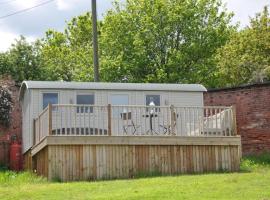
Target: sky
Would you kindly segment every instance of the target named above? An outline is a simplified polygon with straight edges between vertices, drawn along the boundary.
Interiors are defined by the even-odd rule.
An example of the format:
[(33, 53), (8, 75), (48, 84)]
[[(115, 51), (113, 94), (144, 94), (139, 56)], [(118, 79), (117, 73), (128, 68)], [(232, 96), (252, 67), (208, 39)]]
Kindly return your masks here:
[[(14, 41), (16, 37), (17, 39), (20, 35), (24, 35), (28, 41), (33, 41), (37, 38), (44, 36), (45, 31), (51, 28), (60, 31), (64, 29), (66, 22), (70, 20), (71, 18), (91, 9), (91, 0), (56, 0), (49, 2), (49, 3), (31, 10), (1, 19), (1, 17), (17, 11), (31, 7), (49, 0), (0, 0), (0, 51), (6, 51)], [(228, 11), (232, 11), (236, 14), (233, 19), (233, 23), (240, 22), (242, 28), (243, 27), (247, 26), (249, 22), (249, 16), (253, 17), (256, 13), (261, 11), (265, 5), (270, 5), (270, 0), (221, 0), (227, 4)], [(101, 19), (108, 9), (112, 8), (112, 0), (97, 0), (97, 6), (98, 18)]]

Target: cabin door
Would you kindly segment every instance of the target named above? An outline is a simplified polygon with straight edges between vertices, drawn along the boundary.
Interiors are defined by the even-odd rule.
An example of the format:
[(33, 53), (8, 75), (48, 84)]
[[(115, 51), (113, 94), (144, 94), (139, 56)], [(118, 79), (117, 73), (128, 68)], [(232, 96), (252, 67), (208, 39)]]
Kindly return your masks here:
[(128, 109), (127, 105), (129, 105), (129, 95), (127, 94), (111, 94), (110, 97), (110, 102), (112, 106), (112, 135), (125, 135), (132, 131), (130, 127), (129, 126), (131, 118), (132, 117), (129, 110)]

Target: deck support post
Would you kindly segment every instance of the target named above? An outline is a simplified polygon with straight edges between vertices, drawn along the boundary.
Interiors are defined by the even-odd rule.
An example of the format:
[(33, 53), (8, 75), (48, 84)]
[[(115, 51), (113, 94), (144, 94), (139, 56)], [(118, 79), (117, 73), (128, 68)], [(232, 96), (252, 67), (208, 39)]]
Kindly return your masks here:
[(50, 104), (48, 104), (48, 129), (49, 127), (48, 131), (48, 135), (52, 135), (52, 105)]
[(175, 119), (176, 121), (175, 116), (175, 110), (174, 105), (171, 105), (170, 107), (171, 121), (170, 119), (171, 134), (174, 135), (175, 135)]
[(231, 109), (232, 107), (232, 115), (233, 125), (232, 123), (233, 127), (233, 134), (236, 135), (237, 135), (237, 129), (236, 114), (236, 106), (234, 105), (232, 105)]
[(107, 108), (108, 114), (108, 136), (111, 136), (112, 132), (111, 134), (111, 126), (112, 124), (111, 119), (112, 121), (111, 112), (111, 104), (108, 104)]

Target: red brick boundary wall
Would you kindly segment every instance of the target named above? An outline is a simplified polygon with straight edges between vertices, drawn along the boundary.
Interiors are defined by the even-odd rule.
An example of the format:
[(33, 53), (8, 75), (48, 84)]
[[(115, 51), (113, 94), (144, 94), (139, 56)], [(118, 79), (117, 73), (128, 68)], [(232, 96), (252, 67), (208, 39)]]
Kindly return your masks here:
[(236, 106), (237, 128), (238, 134), (241, 134), (243, 155), (258, 154), (265, 152), (270, 152), (270, 83), (265, 83), (263, 84), (256, 84), (239, 87), (231, 88), (227, 88), (214, 90), (210, 90), (204, 94), (204, 104), (208, 106), (216, 105), (225, 106), (229, 106), (234, 105)]
[(19, 141), (21, 141), (22, 131), (22, 123), (21, 108), (19, 102), (19, 87), (9, 76), (7, 77), (0, 77), (0, 86), (6, 88), (10, 91), (13, 103), (13, 106), (11, 116), (11, 121), (10, 126), (6, 128), (6, 127), (0, 125), (0, 166), (9, 166), (9, 154), (11, 138), (12, 135), (16, 135)]

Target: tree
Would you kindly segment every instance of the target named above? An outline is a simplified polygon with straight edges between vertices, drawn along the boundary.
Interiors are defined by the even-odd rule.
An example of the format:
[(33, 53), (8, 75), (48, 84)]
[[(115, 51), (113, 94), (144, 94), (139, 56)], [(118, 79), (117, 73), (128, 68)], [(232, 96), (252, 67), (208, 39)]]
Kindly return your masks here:
[[(128, 0), (125, 4), (115, 3), (114, 8), (107, 13), (102, 21), (98, 22), (99, 29), (100, 55), (100, 72), (102, 81), (153, 82), (186, 83), (201, 83), (211, 87), (217, 84), (215, 56), (217, 49), (224, 45), (235, 28), (229, 25), (232, 15), (227, 12), (220, 0)], [(93, 60), (91, 15), (87, 13), (71, 19), (64, 32), (48, 30), (45, 37), (34, 45), (28, 45), (23, 38), (10, 51), (10, 63), (19, 62), (14, 65), (18, 73), (14, 73), (18, 80), (31, 79), (77, 81), (93, 81)]]
[(11, 66), (12, 66), (10, 62), (9, 63), (9, 58), (7, 53), (6, 52), (4, 53), (0, 53), (0, 75), (12, 74)]
[[(102, 81), (112, 81), (117, 82), (121, 81), (138, 82), (202, 83), (208, 86), (216, 85), (216, 67), (214, 57), (216, 50), (225, 44), (234, 28), (229, 23), (232, 15), (227, 13), (220, 0), (154, 0), (150, 1), (146, 0), (128, 0), (125, 4), (115, 3), (114, 8), (106, 14), (103, 21), (98, 22), (99, 29), (100, 55), (100, 72)], [(93, 75), (91, 15), (88, 13), (73, 18), (68, 24), (64, 32), (60, 32), (52, 30), (47, 31), (46, 36), (42, 41), (42, 65), (46, 70), (47, 80), (62, 80), (69, 81), (73, 80), (84, 81), (93, 81)]]
[(261, 82), (265, 80), (270, 80), (270, 17), (269, 12), (266, 6), (263, 11), (250, 20), (250, 26), (246, 27), (245, 29), (235, 33), (227, 44), (219, 49), (216, 57), (218, 65), (218, 69), (219, 83), (217, 86), (235, 86), (243, 84), (257, 82)]
[(0, 86), (0, 125), (5, 125), (3, 126), (8, 127), (10, 123), (10, 115), (12, 107), (12, 99), (10, 93), (7, 89)]
[(23, 81), (24, 80), (38, 80), (42, 79), (42, 75), (43, 75), (41, 66), (40, 65), (40, 44), (38, 40), (34, 43), (32, 44), (27, 42), (25, 38), (21, 35), (20, 39), (15, 41), (15, 42), (7, 52), (3, 53), (0, 54), (0, 74), (2, 75), (7, 74), (12, 75), (13, 79), (19, 82)]
[(214, 57), (216, 50), (225, 44), (231, 33), (235, 28), (229, 25), (232, 15), (227, 13), (220, 0), (139, 0), (128, 0), (125, 4), (115, 3), (114, 9), (110, 10), (104, 18), (101, 30), (100, 48), (101, 50), (101, 73), (103, 80), (110, 81), (119, 81), (126, 80), (130, 82), (154, 82), (183, 83), (202, 83), (208, 86), (213, 86), (217, 83), (215, 78), (216, 67)]
[(82, 81), (92, 81), (93, 79), (92, 44), (91, 14), (87, 13), (80, 16), (73, 18), (67, 25), (67, 27), (63, 33), (57, 31), (51, 30), (47, 31), (46, 36), (42, 41), (43, 45), (42, 52), (42, 65), (46, 68), (47, 80), (62, 80), (69, 81), (73, 80)]

